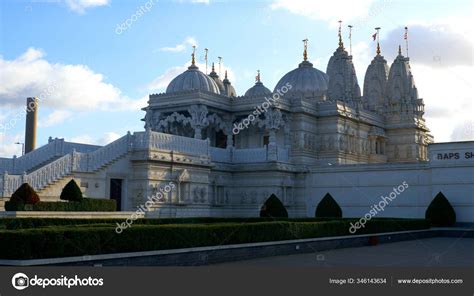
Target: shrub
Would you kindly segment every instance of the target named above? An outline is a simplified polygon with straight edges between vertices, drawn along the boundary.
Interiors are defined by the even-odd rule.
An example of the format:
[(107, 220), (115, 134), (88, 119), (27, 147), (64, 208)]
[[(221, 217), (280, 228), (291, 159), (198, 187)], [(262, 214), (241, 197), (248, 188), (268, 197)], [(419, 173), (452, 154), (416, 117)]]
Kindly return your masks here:
[(288, 217), (288, 214), (286, 209), (280, 200), (273, 194), (266, 200), (266, 201), (262, 207), (260, 213), (260, 217)]
[(82, 192), (76, 182), (72, 179), (73, 180), (69, 181), (63, 189), (61, 193), (60, 198), (61, 200), (74, 201), (81, 201), (83, 198)]
[(315, 217), (334, 217), (341, 218), (342, 216), (342, 211), (340, 207), (337, 203), (329, 193), (327, 193), (324, 197), (319, 203), (316, 209), (315, 213)]
[(456, 214), (453, 208), (447, 199), (442, 192), (439, 192), (430, 204), (427, 209), (425, 214), (425, 218), (430, 220), (433, 225), (440, 226), (451, 226), (455, 224), (456, 220)]
[(40, 200), (39, 196), (35, 191), (28, 183), (24, 183), (13, 193), (9, 201), (10, 202), (6, 202), (5, 207), (7, 211), (12, 211), (19, 209), (23, 209), (25, 205), (30, 205), (37, 204)]
[[(282, 221), (247, 223), (182, 224), (145, 225), (139, 224), (125, 230), (119, 236), (115, 231), (116, 224), (102, 225), (91, 225), (87, 227), (69, 226), (59, 226), (42, 228), (11, 230), (0, 230), (0, 259), (31, 259), (60, 257), (127, 252), (133, 252), (206, 246), (226, 244), (236, 244), (271, 241), (312, 238), (345, 235), (349, 235), (350, 220), (354, 223), (355, 219), (336, 221), (308, 222), (294, 222)], [(425, 229), (429, 227), (429, 221), (422, 219), (375, 219), (367, 222), (366, 227), (360, 230), (361, 233), (389, 232), (405, 230)]]
[(66, 202), (40, 202), (34, 205), (26, 205), (22, 208), (16, 210), (18, 211), (75, 211), (79, 212), (84, 211), (116, 211), (116, 201), (109, 199), (98, 199), (84, 198), (80, 201)]

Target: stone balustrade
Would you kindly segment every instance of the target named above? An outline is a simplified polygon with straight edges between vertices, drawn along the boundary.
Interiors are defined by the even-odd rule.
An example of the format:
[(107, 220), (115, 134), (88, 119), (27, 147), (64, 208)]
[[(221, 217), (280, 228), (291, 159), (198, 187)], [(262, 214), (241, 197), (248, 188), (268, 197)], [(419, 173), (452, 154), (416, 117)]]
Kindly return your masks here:
[(144, 132), (138, 132), (134, 133), (133, 149), (155, 149), (173, 151), (197, 155), (209, 155), (209, 141), (185, 137), (162, 133), (150, 131)]
[[(35, 151), (46, 153), (42, 156), (33, 154), (27, 158), (21, 159), (30, 166), (36, 164), (38, 165), (61, 155), (61, 157), (27, 174), (24, 169), (20, 174), (15, 169), (11, 175), (7, 170), (0, 177), (0, 196), (9, 196), (22, 184), (27, 182), (36, 190), (40, 190), (52, 183), (76, 172), (91, 173), (102, 168), (133, 150), (154, 149), (172, 151), (194, 155), (201, 155), (210, 156), (213, 161), (228, 163), (250, 163), (265, 162), (269, 160), (269, 152), (267, 146), (261, 148), (239, 149), (226, 149), (210, 147), (209, 140), (202, 140), (150, 131), (129, 134), (103, 147), (87, 145), (77, 146), (73, 143), (67, 143), (62, 140), (54, 140)], [(277, 161), (288, 161), (289, 157), (288, 149), (276, 147)], [(9, 165), (5, 159), (0, 159), (1, 163), (5, 168)], [(83, 151), (76, 151), (74, 147), (77, 147)], [(64, 156), (60, 154), (69, 151)]]
[(56, 158), (71, 153), (73, 150), (85, 153), (97, 150), (100, 146), (91, 145), (67, 142), (62, 139), (50, 139), (47, 144), (20, 157), (6, 158), (0, 158), (0, 173), (7, 172), (14, 174), (23, 174), (24, 172), (28, 172), (44, 163)]

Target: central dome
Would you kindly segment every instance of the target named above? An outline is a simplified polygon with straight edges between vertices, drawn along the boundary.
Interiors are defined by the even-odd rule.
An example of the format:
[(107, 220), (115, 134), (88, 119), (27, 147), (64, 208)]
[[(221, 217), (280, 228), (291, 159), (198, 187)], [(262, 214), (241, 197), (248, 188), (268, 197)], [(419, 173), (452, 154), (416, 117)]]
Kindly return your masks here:
[(192, 64), (187, 70), (173, 79), (168, 86), (166, 90), (166, 94), (186, 91), (197, 90), (211, 92), (216, 94), (220, 94), (219, 86), (216, 83), (212, 78), (200, 71), (196, 65)]
[(280, 79), (275, 88), (274, 92), (275, 92), (288, 84), (292, 86), (289, 93), (315, 93), (319, 95), (323, 94), (327, 91), (329, 78), (325, 73), (313, 67), (313, 64), (307, 61), (303, 61), (303, 62), (299, 64), (299, 67), (289, 72)]

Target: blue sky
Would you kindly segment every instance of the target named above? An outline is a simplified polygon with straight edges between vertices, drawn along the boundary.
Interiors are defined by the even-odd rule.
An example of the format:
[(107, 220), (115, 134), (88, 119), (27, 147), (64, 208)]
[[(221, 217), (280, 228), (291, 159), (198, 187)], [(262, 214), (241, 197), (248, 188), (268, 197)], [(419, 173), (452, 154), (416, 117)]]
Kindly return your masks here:
[[(147, 94), (162, 92), (170, 80), (184, 69), (190, 58), (192, 44), (196, 44), (198, 60), (203, 63), (204, 47), (209, 48), (209, 60), (217, 62), (217, 56), (223, 56), (223, 67), (229, 70), (232, 83), (240, 95), (253, 85), (256, 70), (261, 69), (263, 83), (271, 89), (285, 73), (295, 68), (302, 58), (302, 39), (309, 38), (309, 57), (316, 67), (325, 71), (328, 59), (337, 45), (337, 20), (342, 19), (345, 44), (347, 49), (347, 24), (353, 24), (353, 54), (359, 82), (362, 87), (365, 70), (374, 54), (374, 44), (371, 39), (375, 26), (381, 26), (382, 53), (390, 64), (393, 60), (399, 43), (403, 43), (403, 26), (408, 25), (410, 29), (410, 54), (414, 76), (421, 96), (425, 99), (428, 123), (437, 141), (473, 139), (472, 104), (472, 1), (419, 1), (373, 0), (347, 1), (343, 0), (323, 1), (284, 0), (264, 1), (143, 1), (97, 0), (23, 1), (3, 0), (0, 5), (0, 124), (7, 127), (0, 131), (0, 156), (19, 154), (20, 148), (13, 142), (22, 141), (24, 130), (24, 119), (18, 116), (27, 96), (34, 96), (52, 84), (53, 92), (41, 101), (38, 143), (43, 145), (49, 136), (103, 145), (128, 131), (143, 130), (141, 107), (145, 107)], [(118, 34), (117, 26), (133, 16), (142, 11), (130, 27)], [(445, 102), (453, 106), (446, 107)]]

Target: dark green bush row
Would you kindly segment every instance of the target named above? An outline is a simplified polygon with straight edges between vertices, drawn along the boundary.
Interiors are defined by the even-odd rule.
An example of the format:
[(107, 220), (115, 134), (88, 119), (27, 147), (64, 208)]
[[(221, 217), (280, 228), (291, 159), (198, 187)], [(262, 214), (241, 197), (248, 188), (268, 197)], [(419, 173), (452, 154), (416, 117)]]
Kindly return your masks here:
[(453, 226), (456, 221), (456, 214), (454, 209), (448, 200), (441, 191), (439, 192), (430, 204), (425, 213), (425, 218), (431, 221), (431, 224), (435, 226)]
[(84, 198), (80, 201), (60, 202), (39, 202), (33, 205), (27, 205), (18, 203), (14, 203), (9, 201), (5, 202), (5, 209), (8, 211), (116, 211), (116, 201), (108, 199), (98, 199)]
[[(85, 225), (95, 225), (100, 224), (116, 226), (116, 223), (121, 223), (125, 221), (125, 219), (107, 218), (87, 219), (75, 218), (71, 219), (55, 218), (0, 218), (0, 229), (25, 229), (52, 226)], [(181, 224), (203, 224), (226, 223), (252, 223), (277, 221), (300, 222), (310, 222), (331, 221), (335, 218), (260, 218), (256, 217), (248, 218), (226, 218), (204, 217), (195, 217), (191, 218), (170, 218), (148, 219), (137, 219), (133, 224), (148, 225)], [(373, 218), (374, 221), (386, 220), (401, 221), (407, 221), (406, 219), (388, 218)], [(339, 220), (348, 221), (356, 222), (354, 218), (345, 218)]]
[[(182, 224), (154, 225), (136, 225), (117, 234), (114, 226), (74, 227), (58, 226), (53, 228), (10, 230), (0, 230), (0, 259), (31, 259), (76, 256), (125, 252), (131, 252), (231, 244), (311, 238), (344, 235), (349, 235), (349, 229), (350, 225), (348, 220), (340, 220), (338, 221), (306, 222), (292, 222), (280, 221), (253, 223)], [(357, 234), (406, 230), (423, 229), (430, 227), (427, 220), (398, 220), (382, 219), (376, 221), (372, 220), (367, 223), (365, 228), (359, 230)]]

